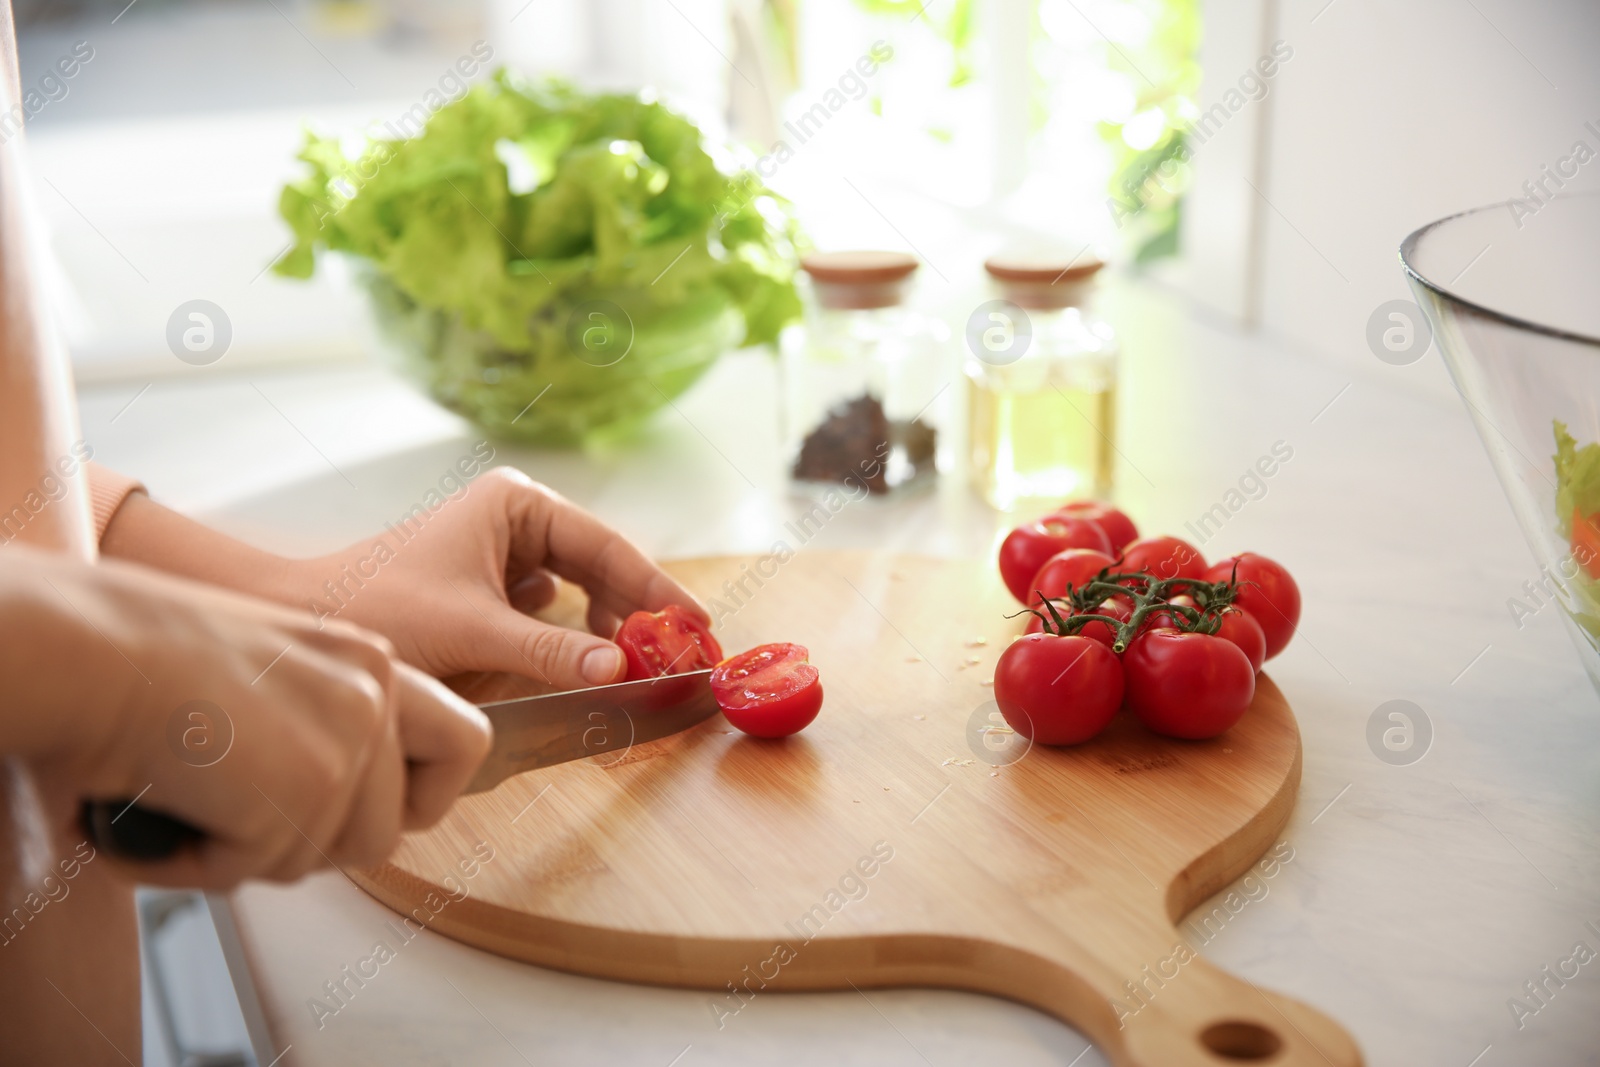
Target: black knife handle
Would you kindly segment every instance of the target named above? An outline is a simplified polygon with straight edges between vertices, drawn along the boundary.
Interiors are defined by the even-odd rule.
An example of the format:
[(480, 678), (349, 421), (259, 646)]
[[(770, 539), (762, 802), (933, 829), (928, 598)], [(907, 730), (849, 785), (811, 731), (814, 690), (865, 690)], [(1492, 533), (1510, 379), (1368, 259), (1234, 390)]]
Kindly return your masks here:
[(176, 818), (141, 807), (127, 800), (83, 801), (81, 812), (83, 828), (92, 844), (120, 858), (136, 861), (156, 861), (169, 858), (186, 846), (200, 842), (205, 836), (201, 831)]

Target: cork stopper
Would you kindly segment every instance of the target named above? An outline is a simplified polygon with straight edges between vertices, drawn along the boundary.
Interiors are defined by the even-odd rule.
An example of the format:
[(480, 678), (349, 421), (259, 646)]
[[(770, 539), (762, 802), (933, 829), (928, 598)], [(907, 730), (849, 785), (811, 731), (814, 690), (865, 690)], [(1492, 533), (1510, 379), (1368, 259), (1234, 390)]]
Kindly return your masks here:
[(1069, 257), (1018, 253), (995, 255), (984, 262), (985, 271), (998, 283), (1004, 297), (1022, 308), (1055, 309), (1082, 305), (1086, 301), (1093, 285), (1093, 278), (1106, 264), (1095, 256)]
[(910, 254), (888, 251), (840, 251), (808, 254), (801, 259), (801, 267), (811, 276), (818, 301), (824, 308), (861, 310), (894, 306), (902, 302), (908, 280), (918, 267), (918, 260)]

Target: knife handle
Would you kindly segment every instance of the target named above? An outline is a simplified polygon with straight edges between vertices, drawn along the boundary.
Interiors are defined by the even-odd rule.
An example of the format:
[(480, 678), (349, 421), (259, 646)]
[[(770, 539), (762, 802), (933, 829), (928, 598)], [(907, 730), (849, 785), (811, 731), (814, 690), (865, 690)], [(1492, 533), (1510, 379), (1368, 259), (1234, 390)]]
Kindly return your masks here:
[(150, 862), (168, 859), (182, 849), (205, 839), (203, 832), (176, 818), (141, 807), (127, 800), (83, 801), (80, 814), (82, 826), (91, 843), (117, 857), (128, 860)]

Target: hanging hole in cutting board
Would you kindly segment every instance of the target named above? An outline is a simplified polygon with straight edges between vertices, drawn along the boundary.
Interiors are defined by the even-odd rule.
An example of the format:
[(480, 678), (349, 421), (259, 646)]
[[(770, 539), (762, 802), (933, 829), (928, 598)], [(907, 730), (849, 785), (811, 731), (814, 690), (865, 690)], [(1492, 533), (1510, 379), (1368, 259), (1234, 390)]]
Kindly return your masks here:
[(1263, 1060), (1273, 1056), (1282, 1048), (1282, 1040), (1271, 1030), (1255, 1023), (1240, 1021), (1224, 1021), (1209, 1026), (1200, 1035), (1200, 1041), (1211, 1052), (1225, 1059), (1240, 1061), (1252, 1061)]

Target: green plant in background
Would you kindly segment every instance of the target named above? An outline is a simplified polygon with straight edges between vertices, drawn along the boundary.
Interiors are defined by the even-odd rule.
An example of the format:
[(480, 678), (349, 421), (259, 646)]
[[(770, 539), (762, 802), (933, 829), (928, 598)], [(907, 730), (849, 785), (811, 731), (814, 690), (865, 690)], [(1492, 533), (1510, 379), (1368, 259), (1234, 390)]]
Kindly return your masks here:
[(1191, 117), (1201, 74), (1198, 57), (1201, 29), (1200, 0), (1135, 0), (1151, 19), (1151, 29), (1142, 46), (1105, 47), (1105, 59), (1109, 68), (1126, 74), (1135, 86), (1137, 101), (1131, 118), (1121, 123), (1101, 122), (1100, 133), (1112, 148), (1113, 164), (1110, 186), (1113, 216), (1124, 231), (1137, 263), (1177, 253), (1182, 197), (1192, 174), (1185, 149), (1184, 119)]
[(337, 251), (361, 261), (381, 323), (437, 398), (494, 432), (529, 441), (572, 444), (603, 430), (625, 430), (692, 383), (728, 346), (771, 342), (801, 310), (793, 282), (795, 230), (785, 205), (745, 174), (733, 176), (718, 168), (693, 123), (657, 102), (632, 95), (586, 93), (562, 84), (527, 84), (502, 71), (432, 114), (419, 134), (406, 140), (372, 140), (352, 159), (335, 140), (309, 134), (300, 158), (311, 170), (281, 191), (279, 211), (294, 232), (294, 244), (274, 268), (286, 277), (310, 277), (319, 251)]
[[(1127, 120), (1098, 122), (1097, 127), (1113, 158), (1107, 187), (1115, 220), (1136, 261), (1144, 262), (1177, 252), (1182, 195), (1191, 177), (1184, 147), (1183, 118), (1191, 111), (1200, 80), (1198, 57), (1201, 28), (1200, 0), (1123, 0), (1143, 13), (1150, 30), (1139, 43), (1102, 41), (1096, 48), (1104, 66), (1128, 78), (1136, 101)], [(878, 16), (926, 20), (950, 54), (950, 86), (959, 86), (973, 80), (977, 0), (852, 0), (858, 8)], [(1034, 98), (1030, 112), (1036, 132), (1050, 119), (1044, 98), (1048, 80), (1038, 68), (1033, 69)], [(1038, 14), (1041, 0), (1032, 0), (1028, 19), (1036, 41), (1043, 32)], [(931, 128), (930, 135), (947, 140), (950, 132)], [(1089, 17), (1074, 5), (1077, 17)]]
[(949, 48), (951, 55), (951, 72), (948, 83), (950, 87), (958, 87), (972, 80), (974, 71), (973, 50), (976, 42), (975, 25), (975, 0), (857, 0), (854, 5), (870, 14), (908, 19), (925, 19), (936, 35)]

